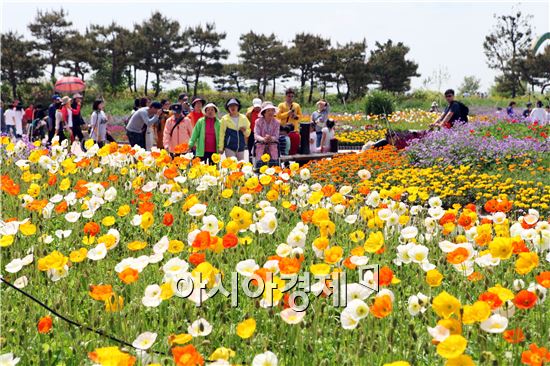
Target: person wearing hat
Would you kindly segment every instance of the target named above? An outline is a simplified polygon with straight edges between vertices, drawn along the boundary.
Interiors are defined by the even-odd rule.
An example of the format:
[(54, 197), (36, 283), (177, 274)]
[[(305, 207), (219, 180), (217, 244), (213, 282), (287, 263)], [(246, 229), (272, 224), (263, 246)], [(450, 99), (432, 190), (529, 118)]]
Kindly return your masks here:
[(295, 93), (293, 89), (290, 88), (285, 91), (285, 101), (278, 105), (278, 110), (277, 119), (281, 122), (281, 126), (292, 125), (295, 131), (299, 131), (299, 124), (302, 117), (302, 113), (300, 105), (294, 101)]
[(160, 114), (163, 112), (161, 103), (157, 101), (151, 103), (148, 107), (143, 107), (134, 112), (131, 116), (126, 126), (126, 131), (130, 145), (132, 146), (137, 145), (145, 149), (146, 147), (145, 134), (147, 127), (152, 125), (158, 122)]
[(322, 129), (326, 126), (326, 122), (329, 117), (329, 106), (328, 102), (322, 99), (316, 103), (317, 108), (318, 109), (311, 114), (311, 123), (315, 126), (316, 138), (316, 146), (319, 147), (320, 145), (322, 134)]
[(84, 149), (84, 138), (81, 126), (85, 124), (85, 123), (81, 115), (81, 107), (83, 96), (78, 93), (73, 95), (71, 106), (72, 114), (72, 133), (74, 138), (78, 138), (82, 148)]
[(203, 109), (204, 117), (200, 118), (194, 128), (189, 143), (189, 148), (196, 147), (195, 155), (205, 162), (212, 162), (212, 155), (217, 152), (220, 129), (220, 121), (217, 117), (218, 109), (214, 103), (207, 103)]
[(192, 101), (191, 105), (193, 109), (187, 116), (191, 121), (193, 126), (194, 128), (198, 120), (204, 116), (202, 109), (206, 103), (205, 99), (200, 98), (196, 98)]
[(244, 151), (248, 148), (247, 139), (250, 134), (250, 123), (246, 116), (240, 113), (241, 108), (241, 104), (239, 100), (235, 98), (231, 98), (225, 103), (225, 108), (228, 113), (220, 119), (220, 130), (218, 144), (218, 151), (225, 152), (226, 157), (235, 157), (240, 161), (244, 160)]
[(257, 165), (261, 163), (261, 157), (264, 153), (268, 153), (272, 162), (278, 159), (279, 153), (277, 144), (279, 140), (280, 121), (275, 118), (275, 115), (277, 111), (275, 106), (270, 102), (265, 101), (262, 105), (260, 112), (260, 116), (256, 121), (254, 131), (256, 146), (255, 154)]
[(52, 140), (55, 135), (56, 129), (56, 112), (61, 102), (61, 97), (60, 99), (59, 95), (56, 94), (52, 96), (52, 103), (49, 105), (48, 110), (48, 121), (47, 125), (48, 129), (48, 141), (51, 143)]
[(259, 98), (254, 98), (252, 102), (252, 106), (247, 109), (246, 116), (250, 123), (250, 128), (251, 132), (248, 141), (248, 146), (249, 156), (252, 157), (252, 153), (255, 141), (254, 135), (255, 123), (258, 118), (259, 118), (262, 105), (262, 100)]
[(164, 149), (173, 154), (188, 151), (188, 147), (182, 148), (186, 145), (188, 145), (193, 131), (193, 127), (189, 118), (184, 116), (182, 105), (178, 103), (172, 105), (170, 108), (174, 114), (167, 119), (164, 129), (162, 142)]

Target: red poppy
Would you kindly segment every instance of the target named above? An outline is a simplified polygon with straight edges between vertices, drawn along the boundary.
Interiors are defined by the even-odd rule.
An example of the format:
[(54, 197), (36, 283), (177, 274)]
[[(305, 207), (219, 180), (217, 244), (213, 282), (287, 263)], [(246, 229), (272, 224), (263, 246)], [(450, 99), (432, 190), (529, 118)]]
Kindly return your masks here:
[(174, 218), (172, 214), (170, 213), (165, 213), (163, 217), (163, 224), (166, 226), (171, 226), (173, 224), (174, 220)]
[(226, 249), (234, 247), (238, 244), (238, 236), (233, 233), (228, 233), (223, 236), (223, 242), (222, 240), (223, 246)]
[(189, 262), (195, 266), (195, 267), (202, 263), (206, 260), (206, 255), (203, 253), (192, 253), (189, 257)]
[(37, 326), (38, 330), (39, 333), (44, 334), (48, 333), (52, 329), (53, 323), (52, 318), (49, 316), (45, 316), (39, 319)]
[(517, 294), (516, 295), (513, 301), (516, 307), (522, 309), (529, 309), (533, 307), (536, 303), (538, 299), (536, 294), (530, 291), (526, 290), (522, 290)]

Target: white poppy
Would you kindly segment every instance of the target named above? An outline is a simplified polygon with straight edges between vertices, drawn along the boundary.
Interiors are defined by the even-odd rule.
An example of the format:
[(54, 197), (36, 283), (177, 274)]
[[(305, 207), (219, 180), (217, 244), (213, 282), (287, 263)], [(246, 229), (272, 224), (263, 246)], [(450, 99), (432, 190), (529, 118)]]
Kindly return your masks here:
[(105, 244), (101, 243), (95, 247), (89, 250), (87, 254), (87, 258), (96, 261), (100, 260), (106, 257), (107, 251)]
[(354, 224), (357, 220), (358, 216), (354, 214), (355, 215), (349, 215), (343, 220), (346, 222), (351, 225), (352, 224)]
[(311, 173), (308, 168), (304, 168), (300, 170), (300, 178), (303, 180), (307, 180), (311, 177)]
[(72, 232), (73, 231), (69, 229), (67, 230), (57, 230), (56, 229), (55, 234), (59, 239), (63, 239), (69, 237)]
[(435, 341), (442, 342), (448, 337), (450, 336), (450, 330), (447, 328), (441, 325), (436, 325), (435, 327), (431, 328), (432, 327), (427, 327), (428, 332), (432, 337)]
[(169, 247), (169, 240), (167, 236), (163, 236), (153, 247), (153, 252), (156, 254), (161, 254), (167, 251)]
[(401, 237), (402, 237), (407, 240), (409, 240), (415, 238), (418, 234), (418, 229), (414, 226), (407, 226), (401, 230)]
[(146, 192), (150, 192), (157, 188), (158, 186), (158, 182), (154, 181), (150, 181), (141, 187), (142, 191)]
[(259, 233), (262, 233), (272, 235), (276, 230), (278, 226), (278, 224), (277, 219), (275, 215), (270, 213), (271, 214), (267, 214), (257, 223), (256, 227)]
[(437, 197), (431, 197), (428, 202), (431, 208), (432, 207), (440, 207), (442, 204), (442, 202), (440, 198), (436, 196)]
[(288, 324), (292, 325), (297, 324), (301, 322), (305, 316), (306, 312), (305, 311), (299, 312), (296, 311), (290, 308), (288, 308), (280, 312), (280, 315), (283, 320), (284, 321)]
[(416, 263), (421, 263), (425, 261), (428, 257), (429, 250), (426, 246), (422, 245), (414, 245), (409, 249), (408, 253), (412, 261)]
[(196, 337), (203, 336), (207, 336), (211, 333), (212, 329), (212, 325), (205, 319), (203, 318), (199, 318), (199, 319), (193, 322), (188, 328), (188, 332), (191, 336)]
[(200, 217), (204, 215), (206, 213), (207, 207), (206, 205), (198, 203), (198, 204), (193, 205), (189, 210), (189, 215), (195, 217)]
[(340, 319), (342, 327), (347, 330), (351, 330), (356, 328), (359, 323), (359, 319), (357, 319), (354, 315), (352, 310), (348, 307), (347, 307), (341, 312), (340, 317)]
[(151, 332), (145, 332), (143, 333), (142, 333), (133, 341), (132, 346), (136, 348), (136, 349), (145, 350), (149, 349), (154, 343), (155, 342), (157, 337), (157, 333)]
[(266, 351), (265, 353), (259, 354), (255, 356), (252, 362), (252, 366), (276, 366), (278, 365), (278, 361), (277, 356), (273, 353), (269, 351)]
[(168, 275), (177, 276), (182, 274), (188, 271), (189, 267), (189, 265), (185, 260), (175, 257), (169, 260), (163, 265), (162, 270)]
[[(26, 276), (22, 276), (18, 278), (13, 282), (14, 286), (20, 289), (26, 287), (28, 283), (28, 279)], [(1, 362), (0, 364), (1, 366)]]
[(106, 190), (104, 195), (104, 199), (109, 202), (113, 202), (116, 198), (117, 194), (116, 188), (112, 187), (111, 187)]
[(254, 200), (253, 196), (251, 194), (247, 193), (246, 193), (239, 198), (239, 202), (244, 205), (246, 205), (251, 204)]
[(15, 366), (18, 362), (19, 364), (20, 358), (18, 357), (14, 357), (13, 353), (8, 353), (0, 355), (0, 365), (5, 366)]
[(16, 273), (20, 271), (23, 267), (23, 261), (19, 258), (15, 258), (17, 259), (14, 259), (9, 263), (5, 266), (5, 270), (10, 273)]
[(480, 328), (485, 331), (491, 333), (501, 333), (505, 331), (508, 325), (508, 320), (506, 317), (496, 314), (494, 314), (484, 321), (480, 323)]
[(237, 263), (236, 267), (236, 271), (241, 275), (247, 277), (251, 277), (254, 273), (256, 271), (260, 268), (258, 264), (256, 263), (254, 259), (246, 259), (248, 260), (241, 261)]
[(81, 215), (80, 213), (76, 212), (70, 212), (65, 215), (66, 222), (67, 221), (73, 223), (77, 222)]
[(142, 304), (147, 307), (157, 307), (162, 302), (161, 295), (161, 289), (159, 285), (155, 284), (154, 285), (150, 285), (146, 287), (144, 296), (142, 299)]
[(276, 250), (276, 254), (281, 257), (287, 257), (292, 251), (292, 247), (285, 243), (283, 243), (278, 245)]

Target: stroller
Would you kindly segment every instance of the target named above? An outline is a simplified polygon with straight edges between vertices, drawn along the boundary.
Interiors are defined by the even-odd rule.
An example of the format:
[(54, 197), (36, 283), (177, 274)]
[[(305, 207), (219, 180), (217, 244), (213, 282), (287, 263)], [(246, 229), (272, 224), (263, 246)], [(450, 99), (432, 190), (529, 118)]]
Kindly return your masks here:
[(29, 139), (29, 141), (39, 141), (43, 140), (46, 136), (48, 132), (47, 129), (47, 125), (46, 118), (42, 119), (37, 118), (32, 121), (32, 122), (28, 124), (27, 129), (27, 135)]
[[(260, 169), (263, 165), (267, 165), (270, 167), (280, 165), (280, 158), (279, 141), (273, 141), (268, 143), (264, 142), (254, 141), (254, 147), (252, 156), (254, 157), (255, 161), (254, 165), (256, 169)], [(263, 150), (262, 154), (269, 152), (269, 145), (276, 145), (277, 149), (277, 156), (275, 159), (272, 155), (270, 160), (266, 163), (261, 160), (256, 159), (258, 148)]]

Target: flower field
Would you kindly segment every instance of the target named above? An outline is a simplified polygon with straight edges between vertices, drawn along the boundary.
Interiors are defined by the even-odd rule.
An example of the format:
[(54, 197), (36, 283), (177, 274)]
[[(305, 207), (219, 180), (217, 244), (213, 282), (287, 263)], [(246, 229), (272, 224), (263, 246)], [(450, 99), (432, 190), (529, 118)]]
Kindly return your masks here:
[[(215, 165), (207, 166), (190, 156), (171, 157), (164, 150), (147, 151), (113, 143), (100, 148), (88, 140), (86, 153), (59, 143), (49, 148), (1, 138), (0, 153), (2, 161), (0, 243), (2, 284), (0, 362), (32, 365), (408, 365), (540, 365), (550, 361), (550, 309), (547, 293), (550, 283), (549, 169), (545, 130), (522, 123), (514, 127), (473, 122), (467, 137), (490, 145), (481, 153), (465, 145), (449, 132), (433, 132), (401, 151), (388, 147), (285, 168), (266, 168), (255, 173), (251, 164), (214, 156)], [(423, 148), (450, 145), (448, 150), (424, 155)], [(18, 290), (42, 302), (44, 307)]]

